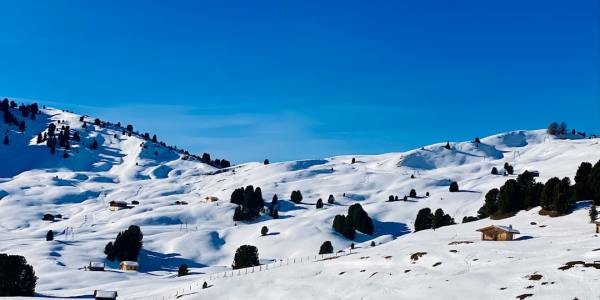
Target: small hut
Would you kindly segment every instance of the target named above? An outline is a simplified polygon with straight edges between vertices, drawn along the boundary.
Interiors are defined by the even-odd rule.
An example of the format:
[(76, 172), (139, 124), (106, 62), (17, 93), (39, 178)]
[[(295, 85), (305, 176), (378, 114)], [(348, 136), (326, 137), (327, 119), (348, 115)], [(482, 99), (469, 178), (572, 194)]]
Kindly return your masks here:
[(495, 241), (510, 241), (514, 239), (514, 234), (520, 234), (520, 232), (512, 227), (512, 225), (507, 226), (509, 227), (498, 225), (493, 225), (486, 227), (476, 230), (482, 233), (482, 240)]
[(101, 262), (90, 262), (88, 266), (88, 270), (93, 271), (104, 271), (105, 267), (105, 264)]
[(600, 233), (600, 221), (594, 221), (594, 222), (596, 226), (596, 233)]
[(111, 211), (115, 211), (127, 208), (128, 207), (127, 202), (121, 201), (110, 201), (109, 204), (109, 208)]
[(95, 290), (94, 292), (94, 296), (95, 300), (114, 300), (116, 299), (118, 295), (116, 291), (111, 291)]
[(122, 261), (120, 264), (120, 269), (124, 271), (135, 271), (139, 270), (139, 266), (138, 262), (134, 261)]
[(218, 201), (218, 198), (214, 196), (208, 196), (204, 198), (205, 200), (205, 202), (210, 203), (212, 203)]

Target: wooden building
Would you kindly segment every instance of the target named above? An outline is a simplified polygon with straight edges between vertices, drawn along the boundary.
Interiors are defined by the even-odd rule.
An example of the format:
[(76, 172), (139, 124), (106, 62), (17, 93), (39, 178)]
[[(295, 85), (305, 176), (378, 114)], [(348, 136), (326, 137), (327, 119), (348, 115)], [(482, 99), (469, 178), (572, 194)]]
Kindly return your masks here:
[(124, 271), (137, 271), (139, 270), (139, 266), (138, 262), (134, 261), (122, 261), (120, 264), (120, 269)]
[(100, 262), (90, 262), (88, 266), (88, 270), (93, 271), (104, 271), (105, 267), (105, 264)]
[(109, 208), (111, 211), (115, 211), (123, 209), (128, 208), (128, 206), (127, 202), (121, 201), (110, 201), (109, 204)]
[(214, 196), (208, 196), (204, 198), (205, 202), (210, 203), (212, 203), (218, 201), (218, 198)]
[(520, 232), (512, 227), (512, 225), (507, 226), (509, 227), (498, 225), (493, 225), (486, 227), (476, 230), (482, 233), (482, 240), (497, 241), (510, 241), (514, 239), (514, 234), (520, 234)]
[(94, 292), (94, 296), (95, 300), (114, 300), (116, 299), (118, 295), (116, 291), (111, 291), (95, 290)]

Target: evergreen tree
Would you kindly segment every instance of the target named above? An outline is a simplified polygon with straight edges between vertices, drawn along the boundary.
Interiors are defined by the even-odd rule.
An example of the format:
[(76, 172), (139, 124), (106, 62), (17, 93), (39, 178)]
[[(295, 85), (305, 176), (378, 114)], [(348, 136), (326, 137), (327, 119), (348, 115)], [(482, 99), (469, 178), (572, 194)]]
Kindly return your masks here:
[(36, 143), (39, 144), (43, 142), (43, 138), (41, 133), (38, 133)]
[(319, 198), (316, 203), (316, 208), (319, 209), (323, 208), (323, 202), (321, 198)]
[(49, 230), (46, 235), (46, 241), (53, 241), (54, 239), (54, 234), (52, 230)]
[(336, 215), (333, 222), (333, 229), (341, 234), (347, 238), (353, 240), (355, 236), (355, 230), (351, 223), (349, 219), (342, 215)]
[(582, 162), (579, 167), (574, 178), (575, 179), (574, 192), (573, 196), (575, 201), (578, 201), (590, 199), (591, 195), (591, 190), (588, 184), (590, 176), (592, 169), (592, 164), (588, 162)]
[(127, 131), (131, 133), (133, 130), (133, 126), (130, 124), (128, 124), (126, 128)]
[(0, 297), (7, 297), (17, 296), (32, 297), (34, 294), (37, 278), (31, 265), (27, 264), (26, 260), (23, 256), (0, 253)]
[(564, 121), (562, 122), (561, 122), (558, 129), (558, 133), (561, 135), (565, 135), (567, 132), (567, 125)]
[(553, 177), (548, 180), (545, 184), (542, 192), (540, 200), (540, 204), (544, 210), (548, 211), (552, 211), (554, 208), (557, 187), (560, 183), (560, 179)]
[(353, 156), (351, 163), (352, 164), (356, 163), (356, 160)]
[(297, 191), (292, 191), (292, 193), (290, 199), (293, 202), (297, 204), (301, 202), (303, 198), (301, 193), (298, 189)]
[(445, 226), (455, 224), (454, 219), (452, 218), (447, 214), (445, 214), (441, 208), (438, 208), (435, 212), (432, 218), (432, 228), (435, 229)]
[(450, 150), (451, 148), (450, 143), (449, 145), (449, 140), (445, 146), (445, 150), (446, 149)]
[(459, 191), (459, 187), (457, 182), (453, 181), (453, 183), (452, 181), (449, 187), (449, 191), (452, 192), (457, 192)]
[(590, 222), (594, 222), (597, 219), (598, 213), (595, 205), (592, 205), (589, 213), (590, 221)]
[(94, 150), (98, 149), (98, 144), (97, 140), (94, 139), (90, 147), (90, 149)]
[(432, 227), (433, 216), (430, 209), (428, 208), (424, 208), (420, 210), (419, 211), (416, 218), (414, 226), (415, 228), (415, 232), (422, 230), (433, 228)]
[(496, 175), (498, 175), (498, 171), (496, 167), (493, 167), (491, 171), (491, 174)]
[(413, 198), (417, 197), (417, 194), (415, 189), (411, 189), (409, 195), (409, 196)]
[(331, 242), (329, 241), (324, 241), (320, 247), (318, 255), (319, 254), (329, 254), (333, 253), (333, 247)]
[(202, 289), (204, 289), (208, 288), (208, 285), (206, 281), (205, 280), (202, 286)]
[(498, 211), (497, 202), (498, 198), (499, 190), (495, 188), (487, 192), (485, 196), (485, 201), (483, 206), (479, 209), (478, 214), (479, 218), (483, 218), (488, 217), (492, 215)]
[(333, 204), (335, 203), (335, 199), (333, 195), (331, 193), (328, 197), (328, 201), (327, 199), (328, 204)]
[(547, 133), (551, 135), (557, 135), (558, 133), (558, 128), (559, 126), (557, 122), (551, 122), (548, 127), (547, 129)]
[(179, 266), (178, 273), (178, 277), (180, 277), (185, 276), (189, 274), (189, 270), (187, 264), (183, 264)]
[(265, 159), (263, 163), (265, 165), (269, 165), (270, 163), (269, 159)]
[(499, 191), (497, 204), (498, 210), (502, 213), (512, 213), (517, 211), (523, 208), (523, 203), (524, 195), (521, 187), (516, 180), (510, 179), (501, 187)]
[(595, 163), (589, 175), (588, 182), (588, 186), (590, 189), (591, 198), (594, 200), (594, 204), (599, 205), (600, 205), (600, 160), (596, 163)]
[(19, 131), (24, 132), (25, 130), (26, 125), (24, 121), (21, 121), (19, 124)]
[(152, 137), (152, 141), (153, 143), (157, 143), (157, 137), (155, 133)]
[(118, 233), (114, 243), (110, 248), (107, 244), (104, 251), (108, 250), (107, 257), (108, 261), (113, 261), (116, 259), (119, 261), (137, 261), (139, 253), (142, 247), (142, 243), (143, 235), (139, 226), (135, 225), (131, 225), (128, 229), (122, 232)]
[(362, 207), (359, 203), (355, 203), (348, 208), (348, 213), (347, 218), (353, 228), (365, 234), (372, 235), (374, 231), (374, 228), (372, 220), (367, 213)]
[(4, 142), (3, 140), (4, 145), (9, 145), (9, 140), (8, 135), (5, 135)]
[(263, 226), (261, 229), (261, 234), (262, 236), (266, 236), (268, 234), (268, 230), (267, 226)]
[(259, 265), (259, 261), (258, 250), (255, 246), (249, 245), (242, 245), (237, 249), (234, 257), (234, 261), (232, 265), (232, 269), (238, 269), (250, 267)]

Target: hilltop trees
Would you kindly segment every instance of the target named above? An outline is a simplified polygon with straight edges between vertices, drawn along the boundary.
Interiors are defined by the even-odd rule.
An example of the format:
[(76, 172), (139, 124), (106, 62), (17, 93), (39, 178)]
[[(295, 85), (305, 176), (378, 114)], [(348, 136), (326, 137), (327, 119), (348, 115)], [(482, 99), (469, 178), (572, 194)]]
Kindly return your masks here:
[(551, 122), (548, 127), (547, 129), (547, 133), (551, 135), (564, 135), (566, 134), (568, 130), (567, 125), (565, 122), (561, 122), (560, 124), (556, 122)]
[(249, 220), (253, 219), (259, 216), (264, 207), (264, 200), (262, 197), (262, 192), (260, 187), (254, 188), (251, 184), (245, 188), (240, 188), (233, 191), (230, 202), (238, 205), (234, 213), (233, 217), (234, 221)]
[(19, 255), (11, 255), (0, 253), (0, 296), (4, 297), (17, 296), (33, 296), (34, 294), (37, 278), (31, 265), (29, 265), (24, 257)]
[(118, 233), (114, 243), (110, 242), (106, 245), (104, 253), (106, 254), (109, 261), (113, 261), (116, 259), (119, 261), (137, 261), (139, 253), (142, 247), (142, 243), (143, 235), (139, 226), (135, 225), (131, 225), (128, 229), (122, 232)]
[(242, 245), (237, 249), (234, 257), (234, 261), (231, 268), (236, 269), (245, 268), (259, 265), (259, 261), (258, 250), (255, 246), (249, 245)]
[(325, 254), (329, 254), (333, 253), (333, 249), (334, 250), (331, 242), (329, 241), (324, 241), (320, 247), (319, 252), (318, 254), (320, 255)]

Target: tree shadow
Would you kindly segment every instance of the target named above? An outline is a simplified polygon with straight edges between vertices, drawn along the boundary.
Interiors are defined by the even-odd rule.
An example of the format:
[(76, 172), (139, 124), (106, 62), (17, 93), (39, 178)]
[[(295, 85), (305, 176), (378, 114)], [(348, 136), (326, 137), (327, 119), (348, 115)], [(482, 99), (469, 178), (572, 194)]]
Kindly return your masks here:
[(168, 271), (172, 272), (177, 271), (180, 265), (185, 264), (190, 268), (198, 268), (207, 267), (204, 265), (196, 262), (192, 260), (181, 257), (179, 253), (161, 253), (148, 250), (142, 249), (139, 256), (138, 260), (140, 265), (140, 272), (144, 272), (146, 273), (156, 271)]
[(387, 235), (391, 235), (394, 239), (398, 237), (411, 232), (410, 228), (404, 223), (396, 222), (384, 222), (373, 220), (373, 224), (376, 231), (371, 235), (364, 234), (357, 231), (354, 242), (360, 243), (368, 241), (381, 236)]
[(513, 240), (515, 241), (520, 241), (533, 239), (534, 237), (526, 235), (527, 236), (522, 236), (516, 239)]

